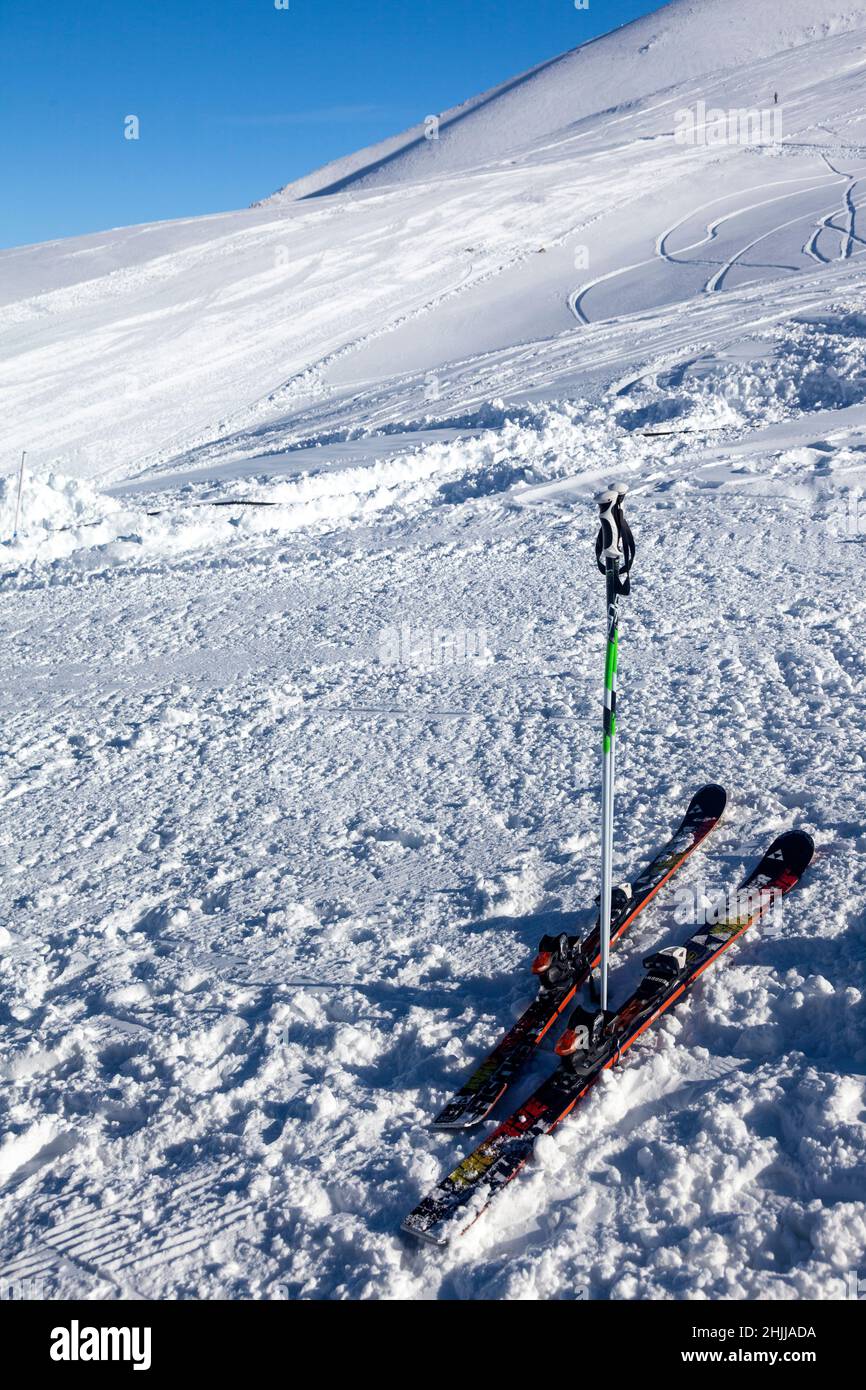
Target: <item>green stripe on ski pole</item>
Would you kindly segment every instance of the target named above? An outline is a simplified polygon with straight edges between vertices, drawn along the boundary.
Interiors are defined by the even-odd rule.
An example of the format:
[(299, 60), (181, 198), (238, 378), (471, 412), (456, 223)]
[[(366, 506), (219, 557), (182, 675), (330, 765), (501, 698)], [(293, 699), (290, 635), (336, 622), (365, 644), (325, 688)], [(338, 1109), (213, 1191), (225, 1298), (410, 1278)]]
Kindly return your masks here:
[(618, 647), (618, 634), (615, 634), (613, 638), (608, 641), (606, 657), (605, 678), (605, 685), (608, 690), (612, 689), (614, 679), (617, 669)]
[(616, 716), (612, 714), (610, 722), (609, 732), (605, 732), (603, 738), (603, 750), (605, 754), (609, 754), (616, 732)]

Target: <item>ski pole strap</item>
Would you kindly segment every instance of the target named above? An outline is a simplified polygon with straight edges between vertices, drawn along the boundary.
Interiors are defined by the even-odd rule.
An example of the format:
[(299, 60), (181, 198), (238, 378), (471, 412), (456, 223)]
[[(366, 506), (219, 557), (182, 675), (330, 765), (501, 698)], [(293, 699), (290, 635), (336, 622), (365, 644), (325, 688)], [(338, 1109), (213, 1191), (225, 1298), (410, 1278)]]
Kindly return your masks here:
[(629, 526), (623, 515), (623, 505), (626, 489), (625, 485), (615, 485), (603, 493), (598, 499), (600, 511), (600, 528), (596, 543), (596, 557), (599, 570), (604, 575), (607, 571), (607, 561), (616, 561), (616, 593), (624, 595), (630, 594), (630, 574), (635, 555), (635, 543)]

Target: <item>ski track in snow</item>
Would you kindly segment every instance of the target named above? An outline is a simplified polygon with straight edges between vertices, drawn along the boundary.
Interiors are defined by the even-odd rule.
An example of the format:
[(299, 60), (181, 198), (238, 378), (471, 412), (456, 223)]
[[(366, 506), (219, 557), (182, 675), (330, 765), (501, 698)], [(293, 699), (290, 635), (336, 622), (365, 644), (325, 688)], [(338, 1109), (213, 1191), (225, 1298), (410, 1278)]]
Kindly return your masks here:
[[(10, 368), (4, 444), (33, 447), (14, 541), (15, 477), (0, 480), (0, 621), (7, 674), (0, 692), (0, 1077), (0, 1282), (57, 1297), (138, 1298), (844, 1298), (850, 1271), (866, 1272), (865, 847), (861, 784), (866, 755), (862, 497), (866, 483), (866, 282), (854, 171), (837, 169), (808, 136), (859, 124), (855, 80), (838, 72), (866, 43), (863, 30), (779, 59), (798, 125), (787, 152), (702, 154), (672, 145), (672, 112), (687, 99), (746, 105), (778, 70), (767, 58), (540, 136), (510, 159), (480, 156), (468, 170), (217, 218), (130, 230), (0, 256), (25, 287), (4, 308)], [(532, 996), (528, 966), (541, 934), (587, 928), (597, 877), (599, 687), (604, 641), (592, 497), (614, 474), (628, 480), (639, 557), (622, 624), (617, 870), (624, 879), (665, 839), (700, 782), (721, 780), (731, 797), (724, 821), (676, 884), (701, 899), (733, 884), (780, 830), (801, 826), (816, 837), (817, 858), (779, 918), (749, 933), (552, 1137), (481, 1221), (444, 1253), (400, 1237), (399, 1220), (477, 1138), (432, 1132), (427, 1122)], [(629, 931), (615, 957), (613, 997), (633, 985), (644, 954), (690, 934), (669, 891)], [(574, 296), (574, 240), (587, 238), (595, 278)], [(553, 1064), (550, 1038), (508, 1103), (517, 1104)], [(272, 253), (292, 232), (296, 259), (276, 275)], [(810, 200), (777, 223), (781, 198)]]

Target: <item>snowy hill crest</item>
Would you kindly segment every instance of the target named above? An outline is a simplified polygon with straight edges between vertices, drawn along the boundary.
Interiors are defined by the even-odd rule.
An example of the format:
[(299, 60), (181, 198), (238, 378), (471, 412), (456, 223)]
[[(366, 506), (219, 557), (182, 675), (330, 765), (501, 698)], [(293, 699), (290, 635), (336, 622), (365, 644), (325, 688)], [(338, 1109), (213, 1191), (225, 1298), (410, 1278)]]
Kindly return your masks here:
[(267, 200), (304, 197), (356, 188), (391, 186), (407, 180), (434, 178), (506, 157), (577, 122), (667, 90), (675, 73), (677, 82), (748, 64), (820, 39), (849, 31), (866, 23), (866, 7), (841, 0), (784, 0), (783, 4), (760, 5), (754, 0), (673, 0), (667, 5), (519, 75), (439, 115), (435, 141), (423, 122), (389, 139), (335, 161), (285, 186)]

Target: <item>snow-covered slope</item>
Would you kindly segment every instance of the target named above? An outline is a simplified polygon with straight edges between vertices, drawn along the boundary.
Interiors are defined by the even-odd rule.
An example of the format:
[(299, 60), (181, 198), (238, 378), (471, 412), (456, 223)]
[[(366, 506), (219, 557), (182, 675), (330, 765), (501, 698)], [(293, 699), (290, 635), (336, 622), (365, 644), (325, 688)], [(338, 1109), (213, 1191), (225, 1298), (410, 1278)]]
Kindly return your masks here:
[(784, 72), (778, 56), (788, 49), (861, 26), (865, 8), (845, 0), (785, 0), (784, 4), (759, 5), (753, 0), (673, 0), (659, 10), (543, 64), (439, 115), (437, 138), (431, 141), (425, 121), (403, 133), (336, 161), (284, 187), (273, 198), (302, 197), (354, 187), (376, 187), (450, 173), (500, 161), (520, 149), (532, 147), (588, 117), (611, 113), (681, 82), (768, 58), (773, 60), (756, 85), (754, 95), (757, 100), (771, 98), (774, 66)]
[[(756, 7), (718, 1), (670, 8), (518, 82), (451, 130), (452, 169), (425, 172), (409, 150), (378, 185), (195, 220), (125, 229), (1, 254), (0, 483), (0, 1077), (0, 1282), (85, 1297), (515, 1298), (841, 1298), (866, 1270), (864, 651), (859, 641), (866, 476), (866, 237), (864, 231), (866, 15), (826, 4)], [(399, 1220), (469, 1144), (429, 1130), (427, 1120), (532, 995), (528, 966), (541, 933), (587, 927), (598, 873), (598, 728), (603, 598), (594, 564), (595, 491), (614, 476), (628, 480), (639, 557), (622, 630), (617, 877), (626, 878), (665, 837), (697, 783), (719, 779), (731, 793), (725, 822), (682, 880), (694, 905), (733, 885), (776, 832), (797, 825), (815, 835), (817, 859), (781, 915), (742, 943), (559, 1131), (502, 1201), (444, 1255), (407, 1246)], [(679, 108), (747, 106), (779, 90), (784, 140), (773, 147), (678, 145), (672, 132)], [(613, 997), (631, 985), (645, 953), (691, 934), (673, 894), (659, 898), (617, 952)], [(516, 106), (532, 82), (541, 124), (515, 146)], [(28, 448), (17, 538), (15, 463)], [(514, 1099), (553, 1065), (544, 1049)]]
[[(647, 80), (665, 83), (664, 93), (618, 103), (620, 67), (657, 61), (634, 46), (649, 19), (589, 46), (530, 80), (545, 85), (532, 99), (544, 131), (532, 142), (525, 137), (529, 113), (508, 114), (518, 88), (487, 103), (483, 120), (506, 142), (523, 131), (522, 153), (484, 163), (485, 127), (467, 127), (460, 144), (475, 170), (456, 175), (439, 172), (437, 147), (428, 141), (402, 184), (298, 201), (282, 199), (259, 208), (190, 221), (125, 229), (0, 254), (0, 321), (4, 358), (0, 451), (8, 458), (27, 447), (34, 464), (107, 479), (179, 459), (207, 441), (281, 423), (282, 441), (306, 437), (308, 405), (325, 400), (335, 420), (347, 404), (355, 431), (382, 424), (381, 406), (365, 402), (378, 383), (412, 371), (416, 387), (391, 413), (393, 424), (427, 414), (430, 394), (447, 394), (452, 362), (573, 331), (574, 327), (759, 280), (776, 280), (851, 255), (865, 127), (861, 93), (866, 56), (866, 29), (801, 44), (769, 59), (754, 54), (808, 35), (806, 20), (793, 29), (788, 7), (757, 25), (748, 55), (742, 52), (742, 6), (718, 0), (681, 16), (704, 36), (682, 46), (684, 64), (720, 51), (739, 33), (733, 64), (700, 82), (679, 80), (671, 52)], [(702, 100), (723, 110), (764, 103), (780, 92), (784, 142), (769, 148), (677, 144), (676, 113)], [(811, 13), (811, 28), (831, 27), (836, 10), (826, 1)], [(575, 123), (575, 90), (604, 111)], [(651, 19), (661, 34), (668, 33), (664, 11)], [(591, 338), (582, 335), (575, 350), (591, 354)], [(567, 63), (584, 66), (578, 83)]]

